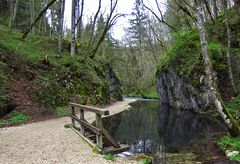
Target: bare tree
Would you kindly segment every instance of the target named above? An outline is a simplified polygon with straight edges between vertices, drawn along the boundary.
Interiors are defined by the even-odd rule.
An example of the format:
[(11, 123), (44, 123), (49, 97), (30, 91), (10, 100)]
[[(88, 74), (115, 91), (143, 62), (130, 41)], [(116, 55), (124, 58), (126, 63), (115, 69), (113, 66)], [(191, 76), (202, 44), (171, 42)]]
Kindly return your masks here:
[(78, 39), (80, 39), (82, 34), (83, 28), (83, 18), (84, 4), (84, 0), (82, 0), (81, 3), (80, 7), (80, 11), (79, 16), (75, 25), (77, 28), (78, 26), (78, 31), (77, 33), (78, 37), (77, 35)]
[(115, 14), (114, 16), (114, 12), (118, 3), (118, 0), (110, 0), (110, 7), (109, 16), (108, 14), (107, 18), (104, 29), (103, 29), (102, 33), (99, 38), (94, 45), (92, 44), (93, 45), (92, 52), (90, 56), (90, 58), (94, 58), (101, 44), (104, 40), (108, 31), (110, 30), (113, 25), (115, 25), (119, 17), (121, 17), (125, 15), (123, 14)]
[(93, 39), (95, 30), (96, 22), (101, 9), (101, 2), (103, 1), (99, 0), (98, 4), (98, 8), (97, 11), (94, 16), (93, 21), (91, 25), (90, 37), (89, 38), (88, 47), (87, 48), (89, 52), (90, 50), (90, 49), (93, 43)]
[(211, 96), (212, 101), (214, 104), (217, 110), (224, 121), (225, 124), (232, 136), (240, 136), (240, 127), (238, 123), (231, 115), (227, 110), (221, 98), (221, 96), (218, 90), (218, 88), (212, 65), (210, 56), (208, 51), (208, 47), (207, 34), (204, 24), (203, 7), (203, 5), (202, 1), (196, 0), (194, 0), (197, 13), (197, 17), (198, 21), (197, 23), (197, 27), (199, 31), (201, 47), (202, 51), (202, 55), (204, 62), (206, 81), (208, 88), (209, 95)]
[(26, 32), (23, 34), (22, 39), (25, 39), (31, 30), (40, 19), (49, 8), (49, 6), (50, 8), (52, 4), (56, 2), (56, 0), (51, 0), (37, 16), (35, 19), (30, 25)]
[(177, 30), (171, 25), (167, 22), (166, 21), (164, 18), (163, 13), (161, 9), (158, 1), (156, 0), (155, 1), (157, 8), (159, 13), (158, 14), (145, 4), (143, 0), (141, 0), (143, 6), (148, 10), (155, 16), (158, 21), (166, 25), (171, 29), (176, 32)]

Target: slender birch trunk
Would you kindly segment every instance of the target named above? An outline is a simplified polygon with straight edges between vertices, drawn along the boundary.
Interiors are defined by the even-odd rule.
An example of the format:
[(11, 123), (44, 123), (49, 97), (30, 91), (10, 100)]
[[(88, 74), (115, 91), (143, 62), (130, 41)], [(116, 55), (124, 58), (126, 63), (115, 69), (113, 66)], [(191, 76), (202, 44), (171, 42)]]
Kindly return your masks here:
[(215, 107), (219, 113), (232, 136), (240, 136), (240, 126), (227, 110), (221, 98), (221, 96), (218, 90), (216, 79), (214, 75), (213, 69), (210, 56), (208, 52), (208, 44), (206, 35), (207, 33), (204, 24), (203, 12), (202, 7), (203, 6), (201, 2), (197, 0), (195, 0), (195, 4), (197, 12), (197, 27), (199, 31), (201, 46), (202, 52), (202, 56), (204, 61), (204, 65), (206, 76), (206, 80), (208, 88), (209, 95), (210, 95), (212, 100), (210, 100), (214, 103)]

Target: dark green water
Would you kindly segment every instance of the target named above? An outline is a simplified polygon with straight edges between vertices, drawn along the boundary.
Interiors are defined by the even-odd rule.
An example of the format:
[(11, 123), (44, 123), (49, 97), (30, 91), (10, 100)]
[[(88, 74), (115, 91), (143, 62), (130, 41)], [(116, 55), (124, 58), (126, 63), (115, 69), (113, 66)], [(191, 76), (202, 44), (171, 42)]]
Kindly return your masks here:
[[(171, 160), (174, 160), (176, 154), (178, 154), (180, 157), (183, 152), (185, 153), (184, 157), (188, 157), (190, 162), (192, 160), (189, 156), (190, 151), (195, 143), (201, 140), (207, 139), (210, 136), (217, 132), (221, 132), (223, 129), (221, 125), (218, 121), (209, 118), (192, 112), (183, 110), (179, 110), (172, 108), (167, 105), (161, 105), (156, 101), (138, 101), (131, 104), (131, 109), (110, 117), (104, 118), (104, 126), (120, 143), (127, 144), (131, 146), (130, 152), (134, 154), (139, 153), (145, 153), (153, 156), (156, 161), (161, 162), (169, 160), (167, 156), (171, 153)], [(187, 163), (185, 160), (183, 163)]]

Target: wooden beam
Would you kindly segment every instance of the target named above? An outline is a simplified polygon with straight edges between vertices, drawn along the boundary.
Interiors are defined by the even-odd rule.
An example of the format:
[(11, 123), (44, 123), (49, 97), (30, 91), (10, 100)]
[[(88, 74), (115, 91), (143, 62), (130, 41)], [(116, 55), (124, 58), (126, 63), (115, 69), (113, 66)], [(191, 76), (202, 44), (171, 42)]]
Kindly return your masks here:
[(110, 141), (115, 148), (120, 148), (120, 146), (114, 138), (110, 135), (106, 129), (102, 128), (102, 132), (103, 134), (106, 138), (106, 139)]
[[(73, 105), (71, 108), (71, 113), (74, 117), (75, 115), (75, 109)], [(72, 117), (72, 126), (75, 127), (75, 121)]]
[[(82, 109), (80, 109), (80, 120), (84, 121), (85, 120), (84, 115), (84, 110)], [(82, 135), (85, 135), (85, 130), (84, 126), (80, 124), (81, 131)]]
[(103, 151), (100, 149), (98, 149), (95, 144), (96, 143), (94, 143), (89, 139), (84, 136), (77, 130), (73, 127), (70, 128), (79, 135), (87, 142), (93, 147), (97, 148), (98, 151), (101, 152)]
[(70, 115), (70, 117), (76, 121), (81, 125), (85, 127), (85, 128), (90, 130), (96, 134), (99, 135), (101, 134), (101, 130), (93, 126), (87, 122), (82, 120), (81, 120), (75, 116), (74, 115)]
[[(101, 149), (103, 149), (103, 139), (102, 130), (101, 133), (97, 135), (96, 134), (97, 147)], [(102, 123), (102, 119), (100, 114), (96, 114), (96, 127), (101, 130), (103, 129)]]
[(110, 147), (105, 147), (102, 151), (103, 154), (107, 154), (111, 153), (115, 154), (120, 153), (126, 151), (127, 151), (131, 148), (127, 145), (122, 145), (121, 143), (120, 148)]
[(82, 109), (88, 111), (93, 112), (97, 114), (104, 115), (104, 116), (109, 115), (109, 110), (99, 108), (83, 105), (82, 105), (70, 102), (69, 104), (72, 106)]

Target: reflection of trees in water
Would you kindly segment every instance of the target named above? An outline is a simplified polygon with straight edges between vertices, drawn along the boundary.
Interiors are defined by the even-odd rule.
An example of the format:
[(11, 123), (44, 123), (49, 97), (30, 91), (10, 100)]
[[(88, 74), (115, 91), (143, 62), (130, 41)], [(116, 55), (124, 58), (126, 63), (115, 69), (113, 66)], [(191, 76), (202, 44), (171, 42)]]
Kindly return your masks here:
[(221, 131), (221, 125), (216, 121), (189, 111), (176, 110), (166, 105), (161, 105), (161, 107), (157, 101), (139, 101), (132, 104), (132, 109), (110, 117), (104, 121), (104, 125), (116, 139), (122, 143), (125, 143), (131, 145), (131, 150), (135, 153), (143, 152), (148, 153), (154, 152), (155, 155), (160, 155), (166, 145), (167, 149), (182, 150), (184, 146), (191, 142), (192, 140), (205, 138), (215, 132)]
[(165, 146), (172, 148), (183, 149), (184, 149), (183, 145), (184, 146), (197, 139), (204, 139), (210, 136), (216, 132), (218, 132), (222, 131), (222, 127), (220, 123), (216, 120), (212, 118), (208, 118), (204, 116), (194, 113), (190, 111), (182, 110), (177, 110), (173, 108), (171, 108), (167, 105), (162, 105), (159, 107), (158, 114), (158, 120), (159, 124), (158, 129), (159, 135), (163, 138)]
[(159, 103), (156, 101), (140, 101), (137, 103), (130, 104), (133, 106), (131, 110), (126, 111), (118, 115), (112, 116), (111, 117), (109, 121), (105, 122), (104, 126), (108, 129), (113, 136), (119, 141), (131, 145), (131, 150), (134, 152), (148, 152), (157, 151), (157, 150), (159, 146), (157, 145), (162, 145), (162, 142), (160, 136), (159, 138), (158, 129), (158, 115), (157, 110)]

